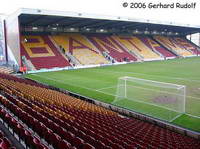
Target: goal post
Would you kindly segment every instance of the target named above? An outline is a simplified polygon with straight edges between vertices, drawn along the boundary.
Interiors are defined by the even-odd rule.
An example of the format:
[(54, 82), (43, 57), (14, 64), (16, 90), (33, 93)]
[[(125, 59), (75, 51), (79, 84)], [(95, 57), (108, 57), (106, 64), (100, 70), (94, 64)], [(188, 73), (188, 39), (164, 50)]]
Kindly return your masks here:
[(185, 102), (186, 91), (185, 93), (186, 88), (184, 85), (180, 85), (155, 81), (142, 79), (140, 78), (132, 77), (124, 76), (126, 77), (121, 77), (118, 79), (118, 83), (117, 88), (115, 101), (114, 99), (113, 104), (125, 107), (126, 108), (159, 118), (164, 120), (171, 121), (181, 114), (186, 112), (185, 111)]

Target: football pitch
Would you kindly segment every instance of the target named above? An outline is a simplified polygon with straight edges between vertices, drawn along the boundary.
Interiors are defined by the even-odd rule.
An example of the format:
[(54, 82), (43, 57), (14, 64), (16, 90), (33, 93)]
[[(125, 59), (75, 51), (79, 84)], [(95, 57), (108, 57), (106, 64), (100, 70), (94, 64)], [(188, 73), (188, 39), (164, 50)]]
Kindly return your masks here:
[[(162, 61), (144, 62), (103, 67), (82, 69), (75, 70), (71, 70), (52, 72), (47, 72), (32, 74), (27, 74), (25, 77), (60, 88), (61, 88), (101, 101), (125, 108), (152, 116), (158, 117), (161, 119), (169, 121), (180, 126), (195, 130), (200, 132), (200, 57), (194, 57), (192, 58), (177, 59)], [(144, 79), (157, 81), (176, 84), (182, 85), (186, 85), (186, 104), (185, 108), (186, 114), (178, 113), (174, 111), (150, 104), (146, 104), (145, 102), (139, 102), (127, 99), (116, 101), (116, 96), (118, 79), (125, 76), (134, 77)]]

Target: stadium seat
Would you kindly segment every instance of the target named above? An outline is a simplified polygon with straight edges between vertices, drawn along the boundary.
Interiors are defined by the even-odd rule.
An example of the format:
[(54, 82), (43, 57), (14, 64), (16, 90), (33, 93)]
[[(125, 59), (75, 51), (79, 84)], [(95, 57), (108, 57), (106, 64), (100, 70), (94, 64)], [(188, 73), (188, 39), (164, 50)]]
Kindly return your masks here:
[(94, 149), (96, 148), (91, 145), (87, 143), (85, 143), (82, 145), (82, 149)]
[(160, 43), (166, 48), (171, 51), (180, 56), (186, 57), (194, 55), (194, 54), (191, 50), (187, 49), (174, 39), (175, 38), (170, 37), (158, 36), (154, 36), (154, 39)]
[(126, 49), (117, 42), (118, 41), (111, 36), (107, 35), (96, 36), (94, 35), (86, 35), (86, 36), (90, 42), (94, 45), (102, 52), (106, 52), (113, 58), (117, 61), (119, 62), (123, 62), (126, 58), (129, 61), (137, 61), (137, 60), (136, 56), (133, 55), (126, 51)]
[(66, 149), (70, 148), (71, 145), (69, 145), (71, 144), (64, 140), (59, 140), (58, 147), (60, 149)]
[(65, 50), (65, 52), (67, 52), (71, 54), (78, 60), (80, 64), (85, 65), (89, 65), (104, 64), (108, 64), (108, 62), (95, 46), (90, 43), (83, 35), (79, 34), (68, 34), (66, 35), (56, 35), (52, 36), (52, 37), (58, 45), (61, 45)]
[(113, 36), (114, 40), (115, 39), (122, 44), (130, 51), (131, 51), (137, 55), (138, 53), (141, 57), (142, 55), (143, 60), (148, 59), (157, 59), (161, 58), (160, 55), (159, 55), (152, 50), (156, 50), (155, 49), (148, 46), (147, 46), (146, 42), (151, 43), (147, 41), (149, 40), (143, 40), (145, 39), (141, 37), (131, 36), (127, 38), (128, 37), (123, 37), (125, 38), (118, 36)]
[[(21, 54), (31, 61), (35, 68), (37, 69), (48, 68), (46, 69), (57, 67), (64, 67), (71, 66), (67, 59), (60, 53), (56, 47), (52, 42), (48, 36), (22, 36), (21, 46), (22, 52)], [(36, 39), (39, 41), (35, 43), (33, 42), (24, 42), (25, 37), (27, 39)]]

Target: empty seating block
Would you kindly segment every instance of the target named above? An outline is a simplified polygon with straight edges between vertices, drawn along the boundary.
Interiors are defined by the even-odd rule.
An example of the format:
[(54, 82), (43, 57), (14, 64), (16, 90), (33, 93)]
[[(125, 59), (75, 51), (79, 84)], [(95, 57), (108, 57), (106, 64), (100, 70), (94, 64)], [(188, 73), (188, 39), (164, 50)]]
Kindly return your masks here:
[(198, 55), (200, 54), (200, 50), (199, 47), (196, 46), (188, 41), (187, 39), (179, 37), (174, 37), (173, 39), (181, 46), (185, 49), (189, 50), (193, 52), (193, 54)]
[(52, 36), (52, 37), (58, 45), (63, 47), (64, 48), (66, 52), (68, 52), (74, 56), (80, 63), (85, 65), (96, 64), (107, 64), (108, 62), (103, 56), (100, 51), (87, 40), (83, 35), (77, 34), (69, 34), (65, 35), (60, 35)]
[(160, 55), (159, 55), (152, 50), (154, 50), (153, 47), (151, 48), (145, 43), (148, 43), (151, 47), (152, 45), (147, 39), (146, 41), (139, 37), (134, 36), (126, 37), (114, 36), (115, 40), (116, 39), (125, 46), (128, 50), (134, 52), (132, 53), (136, 53), (142, 56), (144, 60), (147, 59), (157, 59), (161, 58)]
[(0, 66), (0, 73), (4, 73), (9, 74), (13, 72), (13, 70), (11, 68), (3, 66)]
[(32, 64), (34, 65), (36, 69), (48, 68), (59, 67), (63, 67), (70, 66), (69, 62), (65, 59), (57, 49), (48, 36), (22, 36), (21, 47), (21, 55), (24, 56), (29, 60), (31, 60)]
[(109, 54), (109, 55), (117, 61), (119, 62), (128, 61), (137, 61), (137, 57), (131, 54), (112, 36), (106, 35), (86, 35), (86, 36), (90, 42), (98, 48), (101, 52), (105, 52)]
[(166, 58), (175, 58), (176, 56), (175, 54), (168, 50), (164, 48), (159, 44), (152, 39), (148, 37), (142, 36), (144, 37), (138, 37), (149, 49), (157, 51)]
[(178, 55), (181, 56), (186, 57), (194, 55), (194, 53), (190, 50), (181, 45), (180, 42), (178, 42), (172, 37), (158, 36), (154, 36), (155, 41), (156, 40), (163, 45), (163, 46), (172, 51)]

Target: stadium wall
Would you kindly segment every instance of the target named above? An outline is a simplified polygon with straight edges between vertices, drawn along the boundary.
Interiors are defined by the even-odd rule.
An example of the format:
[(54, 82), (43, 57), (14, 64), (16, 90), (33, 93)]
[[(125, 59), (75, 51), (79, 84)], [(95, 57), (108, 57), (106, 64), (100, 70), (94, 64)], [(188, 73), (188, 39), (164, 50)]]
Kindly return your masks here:
[(4, 24), (4, 16), (0, 16), (0, 63), (2, 64), (6, 63), (6, 49), (5, 51), (6, 47), (5, 39)]
[(6, 35), (7, 43), (8, 57), (8, 61), (13, 64), (18, 65), (22, 64), (21, 63), (20, 48), (20, 36), (19, 25), (18, 14), (17, 14), (12, 15), (5, 19)]
[(26, 73), (30, 74), (44, 72), (49, 72), (60, 71), (65, 70), (80, 69), (89, 68), (102, 67), (114, 65), (118, 65), (125, 64), (134, 63), (132, 62), (115, 62), (117, 63), (105, 64), (90, 65), (80, 66), (76, 66), (72, 67), (70, 66), (62, 68), (60, 68), (56, 67), (51, 69), (44, 69), (29, 71)]

